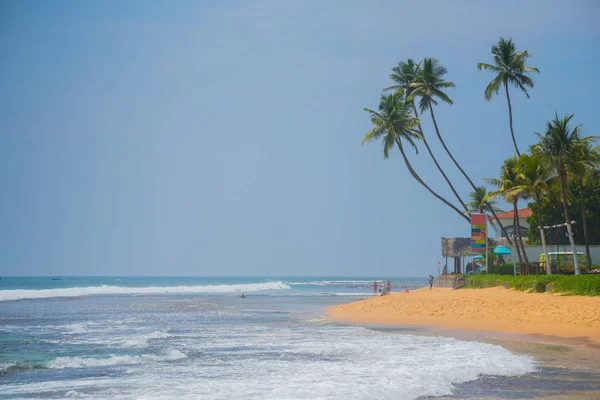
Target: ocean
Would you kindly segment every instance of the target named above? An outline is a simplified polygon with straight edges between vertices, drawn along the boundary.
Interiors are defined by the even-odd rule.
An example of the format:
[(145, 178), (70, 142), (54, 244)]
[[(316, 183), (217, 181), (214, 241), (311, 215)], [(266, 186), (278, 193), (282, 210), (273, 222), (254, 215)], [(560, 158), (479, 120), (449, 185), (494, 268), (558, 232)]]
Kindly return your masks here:
[[(327, 321), (323, 316), (327, 307), (371, 296), (373, 279), (381, 283), (383, 278), (281, 277), (60, 277), (1, 277), (0, 282), (0, 399), (63, 398), (124, 399), (368, 399), (378, 398), (411, 399), (481, 393), (481, 388), (495, 387), (514, 378), (539, 374), (539, 365), (531, 356), (514, 353), (499, 345), (435, 335), (421, 335), (418, 331), (360, 326)], [(392, 290), (411, 289), (426, 286), (427, 278), (391, 278)]]

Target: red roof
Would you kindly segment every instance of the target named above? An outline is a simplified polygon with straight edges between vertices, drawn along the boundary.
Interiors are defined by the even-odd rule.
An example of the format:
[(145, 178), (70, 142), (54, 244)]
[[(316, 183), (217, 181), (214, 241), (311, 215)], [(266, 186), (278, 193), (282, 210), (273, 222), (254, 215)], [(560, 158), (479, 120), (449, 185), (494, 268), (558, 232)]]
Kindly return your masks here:
[[(532, 210), (529, 208), (521, 208), (523, 209), (518, 209), (518, 217), (521, 218), (526, 218), (532, 216)], [(514, 211), (510, 211), (505, 213), (497, 213), (497, 217), (500, 219), (513, 219), (514, 217)]]

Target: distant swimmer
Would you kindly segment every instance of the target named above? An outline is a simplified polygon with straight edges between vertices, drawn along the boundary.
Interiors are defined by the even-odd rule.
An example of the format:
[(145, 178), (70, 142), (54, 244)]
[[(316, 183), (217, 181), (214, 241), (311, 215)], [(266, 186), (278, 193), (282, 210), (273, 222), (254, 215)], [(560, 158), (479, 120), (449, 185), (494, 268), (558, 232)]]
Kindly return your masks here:
[(247, 297), (243, 292), (242, 295), (241, 294), (240, 298), (246, 298)]

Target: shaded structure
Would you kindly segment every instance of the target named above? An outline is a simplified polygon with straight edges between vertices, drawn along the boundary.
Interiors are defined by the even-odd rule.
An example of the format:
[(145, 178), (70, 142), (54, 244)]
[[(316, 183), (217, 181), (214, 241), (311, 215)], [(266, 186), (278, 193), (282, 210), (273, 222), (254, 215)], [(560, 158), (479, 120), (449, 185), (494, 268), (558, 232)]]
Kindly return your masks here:
[[(441, 238), (442, 256), (446, 259), (442, 275), (453, 273), (465, 273), (464, 262), (464, 257), (481, 255), (481, 252), (473, 251), (471, 247), (471, 238), (469, 237), (459, 238)], [(498, 246), (503, 246), (510, 247), (507, 238), (490, 238), (488, 240), (488, 247), (491, 249)], [(448, 258), (452, 259), (453, 266), (448, 266)]]

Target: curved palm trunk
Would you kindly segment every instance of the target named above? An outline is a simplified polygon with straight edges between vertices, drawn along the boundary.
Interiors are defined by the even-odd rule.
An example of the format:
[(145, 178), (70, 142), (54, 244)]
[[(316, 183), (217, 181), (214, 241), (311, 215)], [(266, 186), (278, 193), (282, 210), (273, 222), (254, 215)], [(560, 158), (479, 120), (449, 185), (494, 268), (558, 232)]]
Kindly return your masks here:
[(445, 204), (452, 209), (469, 223), (471, 223), (471, 219), (465, 215), (457, 208), (451, 203), (431, 189), (418, 175), (412, 167), (405, 153), (402, 145), (400, 141), (396, 140), (397, 145), (403, 157), (404, 161), (412, 176), (416, 180), (423, 186), (433, 195), (440, 200)]
[[(434, 162), (439, 171), (454, 194), (465, 210), (468, 211), (468, 208), (458, 194), (447, 176), (439, 164), (432, 151), (431, 150), (423, 132), (420, 122), (419, 121), (418, 127), (420, 132), (422, 136), (422, 140), (425, 145), (428, 152), (430, 156)], [(414, 115), (418, 118), (417, 110), (413, 102)]]
[(431, 115), (437, 135), (443, 147), (456, 166), (467, 180), (475, 191), (477, 190), (475, 185), (466, 173), (455, 159), (447, 147), (439, 131), (431, 103), (430, 102), (429, 107)]
[(511, 103), (509, 95), (508, 86), (506, 82), (504, 82), (505, 89), (507, 98), (509, 113), (509, 117), (510, 129), (514, 146), (518, 157), (519, 155), (520, 157), (520, 153), (517, 146), (514, 133), (513, 126), (512, 110)]
[[(445, 150), (454, 163), (460, 171), (470, 184), (475, 191), (477, 190), (476, 186), (466, 173), (461, 167), (455, 159), (447, 147), (440, 133), (434, 114), (431, 103), (430, 102), (429, 107), (432, 119), (436, 132), (437, 136)], [(489, 203), (486, 201), (487, 208), (491, 211), (496, 221), (500, 227), (502, 231), (507, 238), (510, 245), (512, 246), (512, 242), (504, 227), (493, 210)], [(416, 108), (415, 113), (416, 115)]]
[[(514, 213), (513, 220), (513, 233), (514, 235), (515, 226), (518, 232), (518, 219), (517, 206), (517, 202), (513, 200), (513, 209)], [(523, 262), (523, 259), (521, 254), (521, 250), (519, 246), (518, 238), (515, 235), (515, 248), (516, 248), (520, 266)]]
[(509, 236), (504, 227), (500, 221), (492, 207), (490, 206), (488, 202), (486, 202), (486, 204), (493, 215), (496, 221), (500, 227), (504, 235), (507, 239), (511, 247), (513, 244)]
[(545, 257), (545, 266), (547, 275), (551, 275), (551, 270), (549, 262), (549, 258), (548, 254), (545, 240), (545, 236), (543, 224), (541, 216), (541, 202), (540, 198), (539, 193), (535, 193), (537, 207), (538, 221), (538, 225), (539, 227), (543, 250)]
[(581, 208), (582, 220), (586, 250), (586, 255), (588, 264), (588, 268), (592, 269), (592, 261), (590, 252), (589, 247), (589, 243), (587, 231), (587, 220), (585, 215), (585, 211), (583, 191), (583, 182), (581, 179), (579, 183), (580, 185), (580, 198)]
[(522, 256), (525, 263), (529, 263), (528, 259), (522, 238), (521, 232), (520, 230), (520, 226), (518, 214), (517, 201), (514, 202), (515, 211), (514, 209), (516, 219), (517, 235), (518, 240), (520, 247), (521, 245)]
[(577, 255), (572, 232), (572, 228), (571, 223), (568, 212), (566, 189), (565, 189), (567, 182), (566, 183), (565, 171), (559, 172), (562, 198), (565, 219), (570, 243), (573, 255), (574, 261), (574, 272), (576, 276), (581, 274)]

